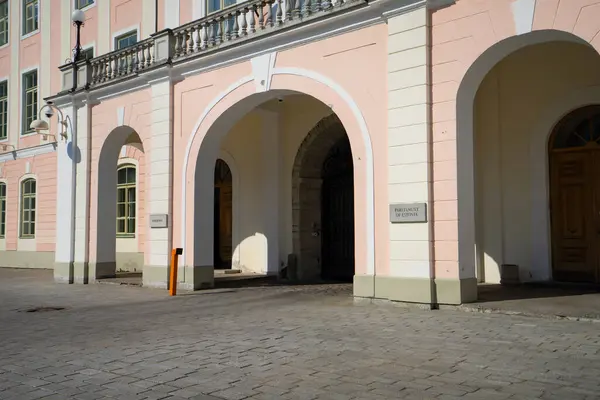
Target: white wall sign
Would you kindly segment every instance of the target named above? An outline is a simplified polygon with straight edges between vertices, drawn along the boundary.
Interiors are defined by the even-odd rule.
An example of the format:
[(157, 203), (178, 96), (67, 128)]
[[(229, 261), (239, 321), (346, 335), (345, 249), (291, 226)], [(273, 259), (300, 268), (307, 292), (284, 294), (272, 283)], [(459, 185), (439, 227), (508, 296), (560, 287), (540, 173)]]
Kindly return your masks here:
[(151, 215), (150, 216), (150, 228), (167, 228), (168, 226), (168, 215), (166, 214), (153, 214)]
[(390, 204), (390, 222), (395, 223), (406, 223), (423, 222), (427, 222), (427, 203), (402, 203), (398, 204)]

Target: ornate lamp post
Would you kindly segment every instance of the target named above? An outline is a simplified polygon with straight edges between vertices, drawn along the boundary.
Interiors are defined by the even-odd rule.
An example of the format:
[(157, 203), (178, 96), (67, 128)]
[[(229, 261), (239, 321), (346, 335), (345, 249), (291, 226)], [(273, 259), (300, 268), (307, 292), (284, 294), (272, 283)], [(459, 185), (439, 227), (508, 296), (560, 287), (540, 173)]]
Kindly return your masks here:
[(73, 57), (72, 61), (73, 73), (73, 86), (72, 91), (76, 90), (78, 85), (77, 74), (77, 67), (76, 63), (81, 59), (82, 51), (80, 36), (81, 31), (81, 27), (84, 26), (85, 19), (85, 15), (83, 11), (76, 9), (72, 14), (72, 20), (73, 24), (76, 28), (76, 42), (75, 47), (73, 50)]
[[(56, 111), (60, 117), (59, 123), (63, 126), (63, 131), (59, 133), (60, 137), (66, 141), (68, 138), (67, 132), (69, 117), (64, 116), (60, 109), (55, 106), (52, 102), (48, 102), (40, 108), (39, 113), (40, 118), (35, 120), (30, 124), (30, 128), (34, 130), (39, 134), (43, 135), (46, 140), (48, 138), (49, 124), (45, 121), (41, 119), (41, 114), (44, 109), (45, 111), (45, 116), (50, 119)], [(81, 60), (82, 56), (81, 37), (80, 39), (81, 28), (84, 24), (85, 20), (85, 13), (77, 8), (72, 14), (71, 18), (74, 26), (76, 27), (76, 43), (73, 52), (73, 57), (71, 61), (73, 72), (73, 86), (72, 91), (76, 90), (78, 86), (77, 73), (77, 62)]]

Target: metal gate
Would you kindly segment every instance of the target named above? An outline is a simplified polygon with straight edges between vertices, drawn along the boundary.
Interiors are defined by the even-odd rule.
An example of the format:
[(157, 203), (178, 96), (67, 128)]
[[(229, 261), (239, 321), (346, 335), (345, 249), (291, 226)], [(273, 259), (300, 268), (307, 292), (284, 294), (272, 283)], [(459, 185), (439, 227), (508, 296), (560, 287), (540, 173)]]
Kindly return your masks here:
[(352, 280), (354, 273), (354, 196), (353, 163), (350, 145), (347, 136), (336, 143), (329, 152), (323, 165), (322, 174), (323, 182), (321, 196), (322, 206), (322, 275), (323, 279), (346, 280)]

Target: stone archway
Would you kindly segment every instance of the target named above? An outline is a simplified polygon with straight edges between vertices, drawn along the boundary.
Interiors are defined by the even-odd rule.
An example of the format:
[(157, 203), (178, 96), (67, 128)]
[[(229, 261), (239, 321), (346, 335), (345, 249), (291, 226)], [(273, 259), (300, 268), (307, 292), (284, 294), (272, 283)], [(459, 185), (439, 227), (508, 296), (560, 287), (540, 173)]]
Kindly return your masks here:
[(321, 278), (322, 272), (322, 210), (323, 166), (332, 148), (342, 141), (347, 140), (347, 136), (341, 121), (336, 114), (331, 114), (318, 122), (303, 140), (296, 155), (292, 172), (292, 230), (293, 252), (295, 259), (295, 268), (290, 268), (290, 279), (311, 280)]

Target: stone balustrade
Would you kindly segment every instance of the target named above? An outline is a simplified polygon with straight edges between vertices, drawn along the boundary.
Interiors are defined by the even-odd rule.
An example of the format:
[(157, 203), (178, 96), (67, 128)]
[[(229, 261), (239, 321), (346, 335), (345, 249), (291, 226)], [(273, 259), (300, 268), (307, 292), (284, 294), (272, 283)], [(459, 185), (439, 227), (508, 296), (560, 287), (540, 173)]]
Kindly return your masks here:
[[(60, 68), (63, 75), (61, 92), (99, 88), (130, 78), (163, 65), (171, 64), (201, 56), (223, 47), (240, 43), (246, 40), (254, 39), (290, 26), (316, 19), (329, 17), (349, 8), (365, 4), (365, 0), (248, 0), (173, 29), (168, 29), (158, 32), (130, 47), (105, 54), (92, 59), (77, 62), (75, 70), (70, 62)], [(78, 74), (78, 88), (73, 85), (73, 72)]]

